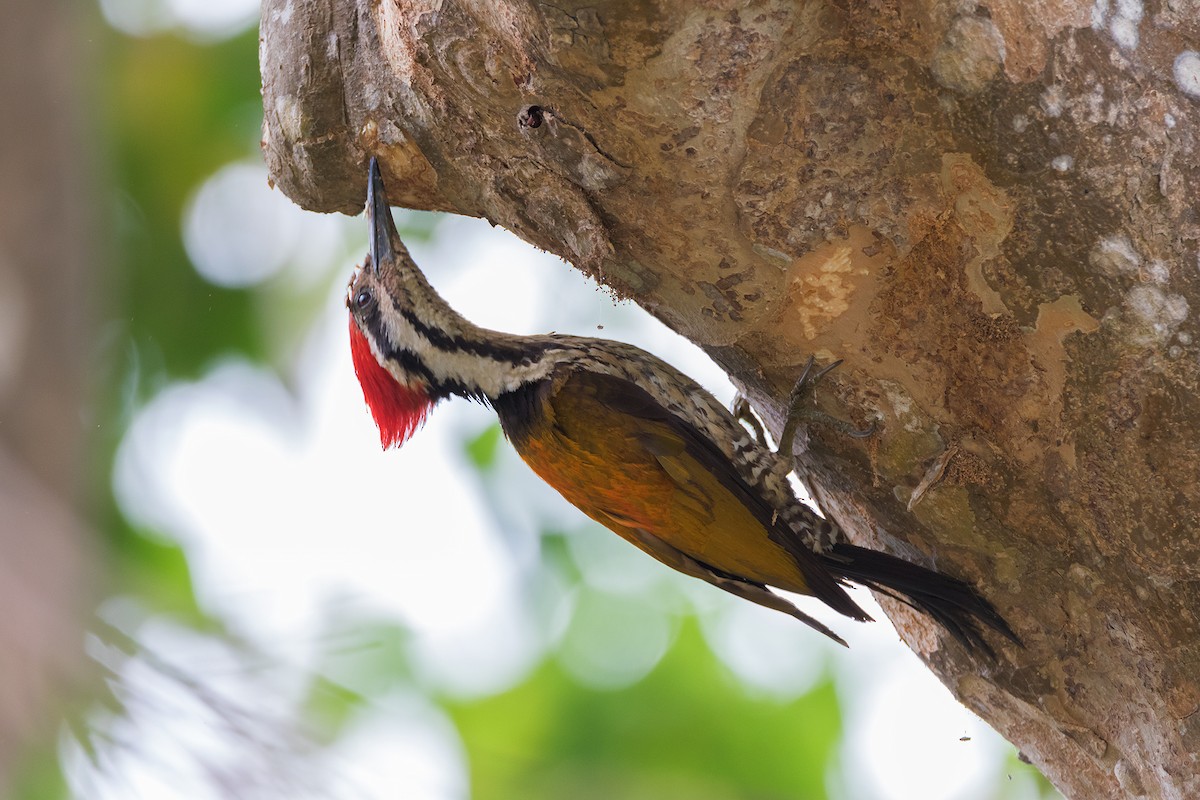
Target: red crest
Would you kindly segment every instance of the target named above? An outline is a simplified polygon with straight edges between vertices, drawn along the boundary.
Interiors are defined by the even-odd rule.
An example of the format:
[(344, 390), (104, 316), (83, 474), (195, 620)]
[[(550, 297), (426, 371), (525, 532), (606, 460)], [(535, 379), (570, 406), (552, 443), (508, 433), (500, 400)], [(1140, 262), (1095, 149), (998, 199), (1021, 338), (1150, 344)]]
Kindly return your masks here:
[(378, 363), (365, 336), (351, 318), (350, 323), (350, 339), (353, 364), (368, 407), (380, 432), (381, 443), (384, 449), (401, 445), (421, 426), (433, 404), (423, 387), (402, 385)]

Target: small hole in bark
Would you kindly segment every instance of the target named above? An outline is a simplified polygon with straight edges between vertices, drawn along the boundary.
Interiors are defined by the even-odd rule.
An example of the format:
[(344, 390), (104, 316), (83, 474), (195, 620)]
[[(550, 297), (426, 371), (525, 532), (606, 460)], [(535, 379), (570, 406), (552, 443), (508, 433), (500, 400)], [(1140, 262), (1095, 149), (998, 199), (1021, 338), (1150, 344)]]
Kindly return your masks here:
[(545, 119), (544, 109), (538, 105), (530, 105), (525, 107), (518, 113), (517, 122), (519, 127), (534, 129), (540, 127), (543, 123)]

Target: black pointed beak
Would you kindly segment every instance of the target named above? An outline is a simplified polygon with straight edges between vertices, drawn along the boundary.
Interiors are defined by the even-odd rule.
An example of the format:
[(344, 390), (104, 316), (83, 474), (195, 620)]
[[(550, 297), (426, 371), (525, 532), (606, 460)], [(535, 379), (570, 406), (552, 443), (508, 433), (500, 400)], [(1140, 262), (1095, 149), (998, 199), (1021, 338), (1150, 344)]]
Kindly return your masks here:
[(370, 161), (369, 178), (366, 205), (366, 213), (370, 234), (369, 251), (372, 271), (378, 273), (381, 263), (392, 263), (396, 257), (396, 243), (400, 238), (390, 211), (377, 158), (373, 156)]

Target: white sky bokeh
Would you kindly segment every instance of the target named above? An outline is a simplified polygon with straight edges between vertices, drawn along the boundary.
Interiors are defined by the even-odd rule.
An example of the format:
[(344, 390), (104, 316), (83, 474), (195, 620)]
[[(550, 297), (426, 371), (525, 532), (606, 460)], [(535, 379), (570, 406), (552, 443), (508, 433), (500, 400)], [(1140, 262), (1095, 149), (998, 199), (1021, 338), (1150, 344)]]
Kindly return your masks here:
[(98, 0), (101, 11), (107, 23), (124, 34), (135, 36), (151, 36), (166, 32), (178, 31), (198, 40), (208, 42), (217, 41), (237, 35), (258, 21), (260, 0)]
[(933, 797), (960, 800), (987, 797), (996, 780), (996, 768), (1005, 748), (1004, 742), (974, 714), (955, 701), (951, 695), (911, 653), (910, 657), (889, 659), (888, 670), (875, 673), (874, 680), (858, 686), (855, 696), (843, 705), (847, 730), (851, 732), (843, 744), (844, 762), (861, 766), (846, 772), (848, 796), (896, 800)]
[(268, 184), (265, 166), (260, 162), (233, 162), (221, 168), (204, 182), (188, 201), (184, 214), (182, 237), (189, 258), (200, 276), (214, 285), (231, 288), (250, 287), (272, 277), (286, 266), (289, 280), (305, 286), (328, 276), (329, 268), (345, 250), (347, 230), (344, 217), (305, 212)]
[[(118, 453), (114, 479), (118, 502), (131, 520), (170, 535), (186, 549), (199, 602), (255, 648), (303, 675), (319, 669), (330, 654), (322, 637), (330, 604), (365, 617), (393, 617), (412, 632), (417, 688), (462, 697), (486, 696), (516, 684), (554, 647), (563, 666), (584, 685), (613, 689), (641, 679), (659, 660), (675, 635), (670, 609), (653, 605), (655, 589), (678, 583), (700, 611), (706, 640), (751, 692), (786, 699), (803, 694), (832, 665), (847, 706), (845, 753), (847, 796), (860, 800), (955, 800), (978, 797), (995, 777), (996, 754), (1008, 746), (955, 701), (903, 646), (866, 592), (856, 595), (881, 622), (865, 626), (804, 605), (852, 642), (848, 653), (794, 620), (676, 576), (572, 510), (502, 445), (504, 492), (467, 468), (461, 441), (493, 422), (491, 411), (458, 399), (439, 405), (424, 428), (398, 451), (383, 453), (354, 376), (346, 343), (344, 284), (340, 278), (285, 380), (240, 360), (220, 364), (198, 382), (171, 385), (137, 414)], [(559, 332), (609, 336), (639, 343), (692, 376), (727, 402), (734, 392), (726, 376), (700, 350), (629, 304), (617, 306), (573, 269), (482, 220), (452, 218), (443, 222), (431, 244), (411, 243), (413, 256), (448, 302), (477, 324), (518, 333)], [(333, 260), (347, 234), (366, 238), (364, 221), (287, 212), (259, 166), (236, 164), (220, 170), (196, 192), (182, 223), (189, 254), (203, 276), (223, 286), (246, 286), (274, 275), (312, 284), (314, 263)], [(415, 692), (394, 701), (413, 713), (394, 715), (384, 706), (363, 717), (354, 733), (338, 742), (336, 757), (347, 775), (370, 775), (372, 797), (454, 800), (467, 797), (464, 758), (450, 723)], [(530, 577), (537, 564), (539, 530), (567, 528), (569, 552), (585, 577), (582, 589), (537, 585), (559, 625), (537, 617)], [(176, 797), (162, 769), (178, 759), (153, 752), (122, 756), (120, 772), (141, 797)], [(607, 621), (588, 639), (566, 621), (582, 617)], [(176, 646), (191, 634), (149, 629)], [(173, 726), (187, 726), (191, 710), (168, 715)], [(237, 763), (237, 752), (211, 755), (216, 763)], [(232, 241), (213, 234), (231, 225), (237, 235)], [(288, 257), (267, 257), (283, 239)], [(304, 687), (280, 687), (293, 702)], [(245, 675), (244, 692), (254, 692), (255, 676)], [(422, 765), (420, 769), (382, 768), (384, 764)]]

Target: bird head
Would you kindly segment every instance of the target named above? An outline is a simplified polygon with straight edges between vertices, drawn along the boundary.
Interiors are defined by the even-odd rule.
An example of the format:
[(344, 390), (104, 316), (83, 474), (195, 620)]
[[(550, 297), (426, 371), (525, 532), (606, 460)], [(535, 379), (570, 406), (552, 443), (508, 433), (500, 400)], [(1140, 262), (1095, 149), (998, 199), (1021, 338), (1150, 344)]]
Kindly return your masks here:
[(350, 318), (349, 325), (352, 360), (367, 405), (379, 430), (382, 445), (385, 449), (403, 444), (422, 424), (435, 401), (431, 375), (417, 352), (402, 341), (405, 333), (412, 331), (412, 321), (405, 319), (405, 305), (395, 301), (410, 294), (406, 291), (406, 272), (416, 271), (392, 218), (377, 159), (371, 158), (366, 210), (370, 238), (368, 254), (362, 266), (355, 270), (348, 288), (346, 302)]

